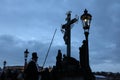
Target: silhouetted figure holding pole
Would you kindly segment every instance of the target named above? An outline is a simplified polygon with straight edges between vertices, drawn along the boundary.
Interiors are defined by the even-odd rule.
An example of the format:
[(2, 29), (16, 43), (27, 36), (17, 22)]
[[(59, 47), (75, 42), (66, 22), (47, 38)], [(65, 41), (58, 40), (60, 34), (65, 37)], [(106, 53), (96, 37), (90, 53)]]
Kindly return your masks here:
[(32, 59), (28, 64), (25, 70), (24, 71), (25, 76), (24, 80), (39, 80), (39, 73), (40, 75), (38, 64), (37, 63), (38, 57), (36, 52), (33, 52), (32, 55)]

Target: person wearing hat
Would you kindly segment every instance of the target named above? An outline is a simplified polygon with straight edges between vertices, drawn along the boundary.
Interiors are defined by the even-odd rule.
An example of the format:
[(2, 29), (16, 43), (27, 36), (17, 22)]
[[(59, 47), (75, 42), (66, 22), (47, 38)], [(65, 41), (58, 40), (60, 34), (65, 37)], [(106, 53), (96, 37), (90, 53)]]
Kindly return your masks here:
[(25, 77), (24, 75), (24, 80), (39, 80), (39, 74), (40, 76), (38, 65), (37, 63), (38, 57), (36, 52), (33, 52), (32, 54), (32, 58), (30, 62), (28, 64), (25, 70), (24, 71)]

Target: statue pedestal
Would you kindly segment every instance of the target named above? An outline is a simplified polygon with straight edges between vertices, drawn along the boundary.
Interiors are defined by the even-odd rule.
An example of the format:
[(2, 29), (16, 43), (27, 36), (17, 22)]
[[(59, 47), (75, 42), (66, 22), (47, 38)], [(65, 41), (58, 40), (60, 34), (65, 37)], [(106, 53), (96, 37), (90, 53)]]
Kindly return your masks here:
[(54, 78), (57, 78), (54, 80), (83, 80), (83, 78), (82, 71), (80, 66), (80, 62), (75, 59), (76, 58), (70, 57), (64, 57), (63, 60), (62, 59), (60, 66), (62, 67), (56, 66), (53, 68), (53, 72)]

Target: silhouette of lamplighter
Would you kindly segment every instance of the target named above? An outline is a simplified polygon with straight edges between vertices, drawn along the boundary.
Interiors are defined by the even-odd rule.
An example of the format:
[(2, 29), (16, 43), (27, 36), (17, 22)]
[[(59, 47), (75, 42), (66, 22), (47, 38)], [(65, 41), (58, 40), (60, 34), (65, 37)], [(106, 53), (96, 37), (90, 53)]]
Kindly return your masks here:
[(81, 48), (80, 49), (80, 56), (81, 66), (84, 71), (84, 77), (85, 75), (84, 80), (96, 80), (94, 78), (94, 74), (93, 76), (91, 69), (89, 65), (89, 50), (88, 41), (88, 37), (89, 33), (90, 25), (92, 18), (91, 13), (90, 15), (86, 9), (85, 9), (84, 13), (81, 17), (83, 27), (85, 36), (85, 40), (83, 40), (83, 44)]
[(24, 68), (25, 68), (27, 64), (27, 58), (29, 53), (27, 48), (24, 52), (24, 60), (25, 58)]

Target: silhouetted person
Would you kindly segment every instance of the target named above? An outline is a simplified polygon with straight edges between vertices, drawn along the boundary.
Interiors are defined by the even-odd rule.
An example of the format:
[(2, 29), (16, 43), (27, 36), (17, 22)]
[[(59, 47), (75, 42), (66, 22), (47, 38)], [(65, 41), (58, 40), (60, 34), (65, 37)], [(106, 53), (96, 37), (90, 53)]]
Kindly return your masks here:
[(8, 69), (6, 73), (6, 79), (8, 80), (12, 80), (12, 73), (10, 69)]
[(5, 75), (5, 71), (4, 71), (1, 73), (0, 80), (5, 80), (6, 76)]
[(17, 80), (17, 75), (18, 77), (19, 71), (16, 69), (12, 71), (12, 80)]
[(65, 62), (69, 59), (68, 58), (64, 53), (63, 55), (63, 62)]
[(24, 72), (25, 76), (24, 80), (39, 80), (39, 71), (37, 62), (38, 58), (37, 54), (38, 53), (34, 52), (32, 54), (32, 59), (28, 64)]
[(42, 73), (42, 75), (41, 80), (50, 80), (49, 70), (50, 69), (46, 68), (45, 69)]

